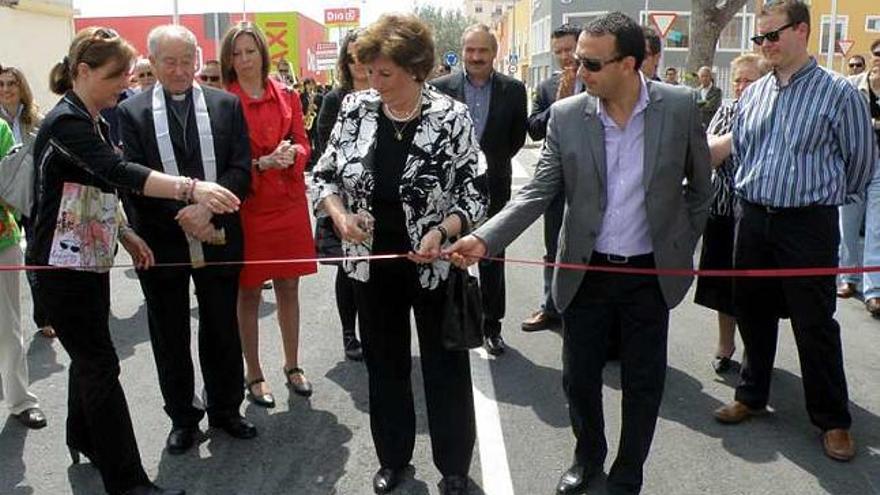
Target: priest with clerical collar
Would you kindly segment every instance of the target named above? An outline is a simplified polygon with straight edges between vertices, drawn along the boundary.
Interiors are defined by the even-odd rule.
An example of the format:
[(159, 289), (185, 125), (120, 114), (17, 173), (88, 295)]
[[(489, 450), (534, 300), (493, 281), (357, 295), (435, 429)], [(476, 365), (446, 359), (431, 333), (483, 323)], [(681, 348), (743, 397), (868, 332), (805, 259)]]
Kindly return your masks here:
[[(256, 434), (256, 428), (240, 416), (239, 407), (243, 399), (243, 367), (236, 315), (239, 268), (232, 266), (211, 266), (212, 261), (239, 261), (244, 257), (240, 214), (214, 215), (202, 205), (134, 196), (126, 199), (133, 227), (153, 249), (157, 263), (189, 263), (187, 267), (151, 269), (138, 274), (147, 305), (150, 335), (166, 412), (173, 423), (167, 442), (169, 454), (183, 453), (194, 444), (199, 432), (199, 421), (207, 414), (210, 426), (221, 429), (237, 438), (253, 438)], [(219, 183), (244, 200), (249, 191), (251, 162), (247, 129), (238, 96), (194, 83), (197, 41), (194, 35), (182, 26), (167, 25), (154, 28), (148, 36), (149, 58), (158, 81), (153, 87), (126, 100), (118, 109), (124, 152), (127, 159), (169, 174), (187, 176)], [(190, 278), (195, 283), (199, 312), (199, 335), (201, 366), (205, 387), (204, 405), (195, 393), (193, 365), (190, 348)]]

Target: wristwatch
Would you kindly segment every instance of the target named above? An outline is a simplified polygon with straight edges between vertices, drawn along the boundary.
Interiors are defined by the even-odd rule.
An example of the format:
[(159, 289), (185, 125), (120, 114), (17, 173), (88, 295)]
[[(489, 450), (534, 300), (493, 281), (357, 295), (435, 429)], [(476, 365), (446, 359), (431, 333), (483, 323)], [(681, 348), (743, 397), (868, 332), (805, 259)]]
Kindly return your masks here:
[(446, 242), (448, 239), (448, 232), (446, 228), (441, 224), (435, 225), (437, 226), (432, 227), (432, 230), (436, 230), (441, 233), (441, 244)]

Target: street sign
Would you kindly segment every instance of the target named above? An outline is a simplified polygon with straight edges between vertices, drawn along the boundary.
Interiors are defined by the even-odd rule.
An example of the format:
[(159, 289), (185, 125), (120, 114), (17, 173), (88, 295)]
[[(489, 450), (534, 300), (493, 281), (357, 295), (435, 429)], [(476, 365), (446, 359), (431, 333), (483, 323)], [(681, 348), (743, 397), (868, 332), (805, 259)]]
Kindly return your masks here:
[(508, 69), (508, 73), (511, 75), (517, 74), (516, 73), (518, 69), (516, 65), (509, 65)]
[(317, 42), (315, 48), (316, 70), (329, 70), (335, 67), (338, 55), (338, 46), (336, 42)]
[(444, 55), (444, 59), (445, 63), (451, 67), (453, 67), (457, 66), (459, 61), (458, 56), (455, 52), (448, 52)]
[(324, 9), (324, 25), (329, 28), (358, 27), (360, 26), (360, 9), (355, 7), (350, 8), (342, 8)]
[(518, 65), (519, 63), (518, 55), (514, 53), (511, 53), (508, 58), (508, 64), (511, 65)]
[(856, 41), (852, 40), (845, 40), (841, 39), (843, 40), (838, 40), (838, 47), (840, 51), (843, 55), (847, 55), (854, 45)]
[(649, 17), (651, 21), (657, 29), (660, 37), (664, 39), (677, 18), (677, 14), (673, 13), (651, 13)]

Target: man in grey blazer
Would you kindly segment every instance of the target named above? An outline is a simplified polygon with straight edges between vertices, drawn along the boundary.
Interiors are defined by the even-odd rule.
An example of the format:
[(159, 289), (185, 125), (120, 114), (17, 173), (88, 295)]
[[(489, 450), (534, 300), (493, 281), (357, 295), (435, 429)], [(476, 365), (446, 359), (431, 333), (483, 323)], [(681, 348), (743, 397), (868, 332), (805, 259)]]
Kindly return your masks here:
[[(470, 264), (480, 257), (501, 251), (543, 213), (548, 203), (561, 191), (565, 196), (565, 209), (556, 262), (606, 267), (691, 269), (695, 245), (704, 227), (711, 198), (709, 153), (693, 91), (644, 80), (638, 68), (646, 53), (643, 32), (636, 22), (618, 11), (592, 20), (580, 35), (576, 52), (588, 94), (574, 96), (553, 104), (544, 147), (535, 176), (499, 214), (445, 251), (458, 266)], [(651, 444), (665, 380), (669, 310), (681, 301), (693, 279), (689, 276), (637, 275), (556, 268), (552, 294), (564, 317), (563, 378), (576, 444), (573, 464), (557, 484), (557, 494), (581, 493), (592, 476), (603, 470), (607, 449), (602, 408), (602, 372), (609, 333), (621, 331), (621, 371), (623, 395), (623, 423), (618, 455), (608, 475), (608, 494), (639, 493), (642, 483), (642, 468)]]

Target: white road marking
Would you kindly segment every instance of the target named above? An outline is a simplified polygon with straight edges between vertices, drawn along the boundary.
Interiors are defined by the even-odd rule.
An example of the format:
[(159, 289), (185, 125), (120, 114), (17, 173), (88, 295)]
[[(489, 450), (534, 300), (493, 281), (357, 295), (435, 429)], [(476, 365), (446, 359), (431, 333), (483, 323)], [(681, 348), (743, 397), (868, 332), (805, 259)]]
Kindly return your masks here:
[(484, 348), (477, 348), (471, 354), (471, 367), (477, 434), (482, 472), (482, 490), (487, 495), (510, 495), (514, 494), (503, 434), (489, 363), (489, 357)]

